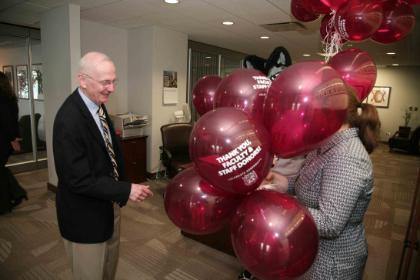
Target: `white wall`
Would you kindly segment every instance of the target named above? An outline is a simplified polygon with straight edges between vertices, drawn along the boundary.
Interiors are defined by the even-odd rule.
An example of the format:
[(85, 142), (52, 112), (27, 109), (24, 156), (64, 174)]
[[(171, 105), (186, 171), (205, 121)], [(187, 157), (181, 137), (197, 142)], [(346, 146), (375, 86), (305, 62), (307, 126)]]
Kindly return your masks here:
[(105, 53), (112, 59), (116, 66), (118, 80), (118, 84), (115, 91), (111, 96), (109, 101), (106, 105), (110, 114), (114, 114), (127, 112), (127, 62), (128, 57), (127, 52), (127, 30), (117, 28), (89, 21), (81, 20), (80, 40), (81, 46), (81, 56), (90, 51), (97, 51)]
[[(149, 137), (147, 143), (147, 169), (150, 173), (158, 171), (160, 164), (159, 146), (161, 145), (161, 139), (160, 126), (174, 121), (173, 112), (180, 109), (182, 103), (186, 101), (187, 69), (188, 45), (188, 37), (186, 34), (154, 26), (149, 26), (130, 30), (128, 36), (128, 67), (129, 71), (128, 82), (129, 95), (128, 96), (128, 109), (131, 111), (144, 114), (149, 114), (151, 121), (150, 125), (145, 129), (146, 133)], [(163, 70), (176, 71), (178, 78), (178, 104), (174, 105), (163, 105), (162, 99), (163, 93)]]
[[(406, 108), (410, 106), (415, 106), (420, 110), (420, 67), (387, 67), (385, 68), (378, 68), (378, 74), (376, 84), (376, 86), (391, 86), (391, 91), (389, 108), (377, 108), (382, 125), (381, 130), (381, 140), (386, 141), (389, 139), (389, 135), (391, 135), (398, 130), (398, 127), (404, 125), (403, 115)], [(411, 121), (409, 124), (413, 129), (420, 125), (420, 111), (417, 111), (413, 116)]]
[(45, 77), (44, 82), (45, 96), (46, 94), (45, 107), (46, 118), (45, 122), (48, 163), (48, 173), (49, 177), (48, 182), (57, 186), (57, 178), (55, 169), (52, 145), (52, 135), (53, 125), (56, 113), (66, 98), (69, 96), (76, 86), (76, 76), (78, 65), (80, 58), (80, 7), (72, 4), (68, 4), (49, 11), (42, 15), (41, 21), (42, 54), (43, 68)]

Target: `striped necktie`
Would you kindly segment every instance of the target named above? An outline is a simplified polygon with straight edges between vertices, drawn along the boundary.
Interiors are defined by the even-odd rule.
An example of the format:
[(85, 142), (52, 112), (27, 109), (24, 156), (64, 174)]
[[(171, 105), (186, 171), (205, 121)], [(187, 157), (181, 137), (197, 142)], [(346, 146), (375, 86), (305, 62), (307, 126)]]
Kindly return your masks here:
[(117, 167), (117, 163), (115, 158), (115, 154), (110, 139), (110, 135), (109, 128), (108, 124), (106, 120), (106, 116), (102, 106), (100, 106), (98, 112), (99, 117), (100, 121), (103, 131), (103, 136), (107, 150), (113, 166), (113, 176), (115, 180), (118, 180), (119, 175), (118, 172)]

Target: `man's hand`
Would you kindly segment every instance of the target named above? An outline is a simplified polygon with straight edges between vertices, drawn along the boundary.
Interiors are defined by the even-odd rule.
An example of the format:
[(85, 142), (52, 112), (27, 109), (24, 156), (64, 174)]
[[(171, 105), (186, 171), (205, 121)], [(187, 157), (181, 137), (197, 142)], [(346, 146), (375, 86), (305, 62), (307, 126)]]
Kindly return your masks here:
[(133, 183), (132, 185), (131, 183), (131, 189), (129, 197), (129, 199), (135, 202), (144, 200), (148, 197), (153, 195), (152, 191), (148, 188), (150, 187), (146, 185), (137, 184)]
[(14, 151), (18, 152), (21, 151), (21, 147), (19, 141), (21, 140), (17, 138), (16, 139), (11, 142), (10, 142)]

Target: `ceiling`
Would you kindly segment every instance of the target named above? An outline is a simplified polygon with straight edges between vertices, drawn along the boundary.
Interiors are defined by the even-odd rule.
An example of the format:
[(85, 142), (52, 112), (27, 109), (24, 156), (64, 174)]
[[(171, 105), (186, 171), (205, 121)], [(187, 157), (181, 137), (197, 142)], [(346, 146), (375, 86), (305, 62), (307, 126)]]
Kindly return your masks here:
[[(4, 22), (38, 28), (41, 14), (51, 9), (69, 2), (80, 5), (81, 13), (81, 19), (97, 22), (120, 28), (129, 29), (143, 26), (156, 25), (188, 34), (188, 39), (250, 54), (255, 54), (262, 57), (267, 58), (276, 46), (285, 46), (291, 54), (294, 62), (306, 59), (323, 59), (317, 53), (323, 52), (319, 34), (320, 19), (309, 23), (302, 23), (304, 28), (293, 25), (282, 25), (284, 30), (274, 32), (266, 29), (262, 25), (277, 23), (296, 22), (290, 11), (290, 0), (182, 0), (176, 5), (169, 5), (160, 0), (9, 0), (0, 0), (0, 22)], [(385, 66), (397, 63), (401, 65), (420, 66), (420, 25), (417, 20), (413, 31), (404, 39), (396, 43), (384, 45), (369, 40), (359, 43), (350, 43), (354, 47), (358, 47), (368, 51), (378, 66)], [(0, 32), (0, 47), (5, 45), (4, 41), (12, 40)], [(415, 5), (414, 9), (417, 18), (420, 19), (420, 5)], [(220, 23), (227, 20), (235, 22), (230, 26), (225, 26)], [(302, 57), (303, 53), (312, 54), (309, 58)], [(259, 37), (264, 35), (271, 38), (264, 40)], [(386, 52), (396, 52), (396, 55), (386, 55)]]

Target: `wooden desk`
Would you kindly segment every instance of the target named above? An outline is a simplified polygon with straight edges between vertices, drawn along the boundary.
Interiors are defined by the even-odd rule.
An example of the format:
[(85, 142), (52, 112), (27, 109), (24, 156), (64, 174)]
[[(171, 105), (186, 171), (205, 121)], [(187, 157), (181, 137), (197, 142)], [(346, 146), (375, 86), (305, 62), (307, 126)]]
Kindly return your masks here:
[(126, 173), (128, 178), (130, 182), (139, 183), (146, 181), (146, 162), (147, 158), (146, 149), (146, 144), (147, 136), (138, 136), (121, 139), (121, 143), (125, 164)]

